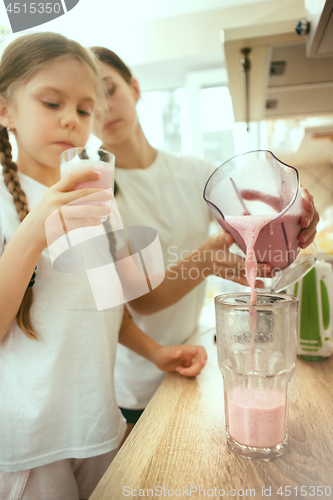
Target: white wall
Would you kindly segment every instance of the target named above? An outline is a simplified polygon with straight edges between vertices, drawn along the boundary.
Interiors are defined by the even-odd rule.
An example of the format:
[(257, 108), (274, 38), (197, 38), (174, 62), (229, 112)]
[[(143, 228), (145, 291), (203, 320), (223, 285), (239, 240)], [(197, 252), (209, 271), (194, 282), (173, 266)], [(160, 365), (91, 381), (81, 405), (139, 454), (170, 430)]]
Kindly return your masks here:
[(121, 36), (114, 38), (110, 33), (110, 47), (117, 52), (131, 65), (147, 64), (218, 53), (222, 50), (220, 40), (220, 31), (227, 28), (245, 26), (255, 23), (261, 23), (304, 17), (304, 0), (275, 0), (269, 2), (240, 6), (212, 11), (192, 14), (142, 23), (132, 27), (130, 31), (126, 33), (126, 40)]
[[(295, 18), (304, 16), (304, 0), (262, 0), (261, 2), (211, 10), (144, 22), (139, 21), (144, 17), (144, 13), (135, 20), (134, 12), (129, 9), (127, 13), (125, 0), (120, 4), (115, 0), (80, 0), (79, 5), (64, 16), (30, 30), (18, 34), (20, 35), (32, 31), (53, 31), (61, 33), (70, 38), (77, 40), (85, 46), (98, 45), (105, 46), (115, 51), (131, 66), (144, 65), (161, 62), (182, 60), (187, 58), (206, 57), (222, 53), (220, 38), (220, 31), (227, 28), (245, 26), (254, 23), (262, 23)], [(4, 5), (0, 5), (1, 23), (9, 24), (5, 17)], [(202, 3), (202, 10), (207, 2), (209, 8), (210, 3), (203, 0), (193, 0), (193, 8)], [(144, 9), (145, 2), (137, 2), (137, 9)], [(223, 4), (223, 0), (217, 0), (212, 5)], [(184, 1), (179, 1), (180, 7), (184, 6)], [(162, 0), (154, 0), (158, 6)], [(149, 18), (148, 11), (145, 18)]]

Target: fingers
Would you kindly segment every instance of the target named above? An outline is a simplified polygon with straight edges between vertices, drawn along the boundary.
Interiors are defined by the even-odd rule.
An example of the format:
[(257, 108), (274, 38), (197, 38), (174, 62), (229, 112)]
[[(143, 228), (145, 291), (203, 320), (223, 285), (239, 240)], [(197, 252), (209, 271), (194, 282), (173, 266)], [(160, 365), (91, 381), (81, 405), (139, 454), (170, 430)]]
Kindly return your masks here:
[(310, 224), (313, 218), (315, 213), (315, 209), (312, 196), (305, 188), (301, 187), (302, 192), (302, 196), (303, 212), (301, 219), (301, 226), (304, 227), (308, 227)]
[[(73, 219), (67, 219), (63, 221), (63, 228), (65, 232), (69, 232), (75, 230), (75, 229), (79, 229), (87, 227), (98, 226), (102, 224), (107, 218), (106, 216), (104, 217), (93, 217), (89, 218), (89, 217)], [(55, 239), (57, 239), (62, 236), (63, 236), (64, 232), (60, 232), (62, 233), (57, 234)]]
[(313, 197), (306, 189), (302, 187), (302, 192), (303, 212), (300, 223), (304, 229), (300, 232), (299, 238), (300, 244), (300, 248), (305, 248), (312, 243), (316, 235), (316, 227), (319, 221), (319, 215), (314, 205)]
[(183, 359), (180, 359), (181, 363), (181, 366), (176, 367), (175, 371), (185, 376), (194, 376), (200, 373), (202, 369), (205, 365), (207, 361), (207, 354), (205, 349), (201, 346), (184, 345), (182, 348), (174, 352), (172, 356), (181, 358), (183, 355)]
[(97, 217), (108, 216), (111, 212), (111, 207), (104, 205), (65, 205), (60, 209), (65, 220), (66, 221), (72, 219), (82, 218), (89, 217)]
[(300, 247), (302, 248), (306, 248), (314, 239), (316, 235), (316, 227), (319, 221), (319, 215), (316, 209), (312, 220), (308, 227), (307, 227), (301, 231), (299, 237), (299, 241), (301, 242)]
[(304, 249), (308, 247), (314, 240), (317, 233), (317, 231), (315, 231), (312, 235), (307, 238), (306, 242), (302, 243), (300, 243), (299, 247), (302, 249)]
[[(245, 261), (240, 263), (238, 267), (234, 267), (231, 265), (226, 265), (218, 269), (215, 273), (215, 275), (223, 278), (232, 281), (248, 286), (248, 283), (246, 277)], [(257, 275), (261, 277), (267, 278), (271, 277), (271, 266), (267, 264), (262, 263), (257, 265)], [(261, 287), (261, 282), (258, 281), (258, 286)]]
[(232, 235), (229, 233), (222, 230), (217, 235), (218, 245), (221, 249), (221, 247), (229, 246), (234, 243), (234, 239)]
[(52, 187), (57, 190), (64, 193), (64, 204), (74, 203), (83, 198), (85, 198), (84, 202), (94, 202), (98, 201), (101, 203), (107, 203), (113, 198), (113, 194), (111, 189), (104, 189), (91, 187), (87, 187), (82, 189), (75, 189), (75, 186), (85, 181), (95, 181), (99, 179), (101, 174), (97, 171), (88, 168), (86, 169), (80, 169), (72, 172), (58, 182)]
[(99, 171), (89, 168), (84, 168), (76, 170), (71, 172), (63, 178), (57, 183), (55, 185), (57, 190), (64, 192), (72, 191), (79, 182), (90, 181), (95, 181), (99, 179), (101, 175)]
[(190, 377), (198, 375), (201, 371), (204, 366), (200, 356), (197, 356), (192, 358), (191, 365), (188, 367), (180, 366), (176, 368), (177, 372), (184, 376)]
[(203, 346), (199, 346), (192, 345), (188, 346), (185, 347), (187, 347), (197, 356), (201, 359), (201, 362), (205, 365), (207, 361), (207, 354), (205, 349)]
[(302, 195), (302, 202), (304, 210), (309, 211), (310, 211), (313, 209), (314, 205), (313, 200), (313, 196), (309, 193), (307, 189), (303, 187), (301, 187)]
[(113, 197), (113, 193), (111, 189), (106, 190), (102, 189), (81, 189), (83, 190), (78, 190), (68, 193), (66, 193), (66, 197), (71, 195), (76, 196), (74, 200), (67, 203), (67, 205), (85, 205), (83, 204), (111, 205), (111, 201)]
[(85, 188), (64, 193), (62, 195), (63, 205), (71, 203), (73, 204), (92, 203), (97, 203), (106, 204), (110, 203), (111, 198), (112, 199), (113, 195), (111, 190), (98, 189), (92, 188)]
[(236, 269), (238, 274), (245, 274), (245, 259), (242, 257), (225, 249), (221, 249), (216, 252), (215, 257), (215, 265), (220, 267), (221, 269), (225, 268), (227, 270), (231, 270), (231, 272), (235, 272)]
[(191, 345), (182, 345), (180, 349), (175, 350), (172, 355), (176, 358), (181, 356), (183, 354), (189, 356), (199, 356), (204, 364), (207, 360), (207, 354), (205, 349), (203, 346)]
[(93, 216), (87, 217), (89, 216), (78, 218), (64, 218), (63, 221), (64, 229), (68, 232), (72, 231), (76, 229), (93, 226), (98, 226), (104, 222), (108, 217), (108, 215), (102, 215), (98, 216)]

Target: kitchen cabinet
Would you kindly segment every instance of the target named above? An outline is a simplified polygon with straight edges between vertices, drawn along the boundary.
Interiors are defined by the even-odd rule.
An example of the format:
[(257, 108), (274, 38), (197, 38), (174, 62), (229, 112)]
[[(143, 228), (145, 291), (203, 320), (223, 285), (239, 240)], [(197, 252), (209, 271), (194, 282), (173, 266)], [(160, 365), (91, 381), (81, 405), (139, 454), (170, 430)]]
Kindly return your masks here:
[[(300, 19), (294, 19), (253, 25), (237, 28), (227, 29), (222, 32), (222, 42), (225, 53), (230, 89), (236, 121), (254, 121), (301, 116), (329, 115), (333, 113), (333, 0), (326, 0), (324, 7), (322, 0), (315, 0), (317, 8), (312, 11), (312, 22), (309, 35), (296, 35), (295, 28)], [(243, 48), (249, 48), (250, 69), (248, 75), (248, 90), (246, 91), (245, 75), (241, 62)], [(318, 4), (322, 9), (318, 15)]]

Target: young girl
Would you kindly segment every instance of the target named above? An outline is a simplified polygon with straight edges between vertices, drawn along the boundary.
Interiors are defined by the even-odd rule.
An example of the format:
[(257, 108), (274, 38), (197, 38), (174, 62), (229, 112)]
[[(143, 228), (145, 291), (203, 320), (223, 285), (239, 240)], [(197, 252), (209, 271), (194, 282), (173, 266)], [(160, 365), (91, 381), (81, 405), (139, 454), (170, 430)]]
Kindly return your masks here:
[[(115, 178), (118, 188), (116, 199), (124, 225), (145, 225), (155, 228), (158, 232), (167, 267), (166, 278), (162, 284), (147, 295), (131, 302), (133, 318), (142, 329), (156, 340), (164, 344), (184, 342), (192, 336), (197, 327), (204, 296), (204, 278), (213, 273), (247, 286), (245, 275), (244, 260), (228, 251), (233, 238), (223, 231), (208, 237), (208, 231), (211, 215), (203, 198), (203, 190), (206, 182), (215, 167), (205, 160), (172, 154), (153, 148), (149, 143), (140, 125), (136, 111), (136, 105), (140, 97), (139, 84), (123, 61), (114, 53), (106, 48), (94, 47), (93, 51), (100, 62), (100, 68), (107, 91), (107, 109), (104, 123), (95, 120), (94, 133), (102, 141), (103, 147), (116, 155), (116, 171)], [(128, 430), (135, 423), (162, 380), (164, 375), (153, 366), (121, 345), (117, 353), (115, 377), (117, 398), (129, 424)], [(303, 189), (303, 203), (304, 209), (301, 224), (304, 228), (299, 237), (302, 249), (315, 237), (318, 216), (309, 193)], [(264, 265), (260, 265), (258, 269), (263, 270)], [(134, 369), (128, 370), (129, 364)]]
[[(51, 266), (45, 234), (45, 222), (48, 216), (65, 205), (87, 195), (102, 192), (97, 189), (72, 190), (78, 182), (98, 179), (99, 173), (89, 169), (78, 171), (60, 179), (59, 154), (66, 149), (85, 145), (91, 128), (99, 78), (93, 59), (79, 44), (56, 34), (40, 33), (20, 37), (10, 44), (4, 52), (0, 66), (0, 151), (3, 174), (0, 184), (0, 373), (0, 498), (15, 500), (64, 500), (87, 499), (110, 463), (123, 436), (125, 424), (117, 406), (113, 384), (114, 357), (119, 333), (119, 341), (144, 356), (165, 371), (176, 370), (187, 376), (198, 374), (205, 363), (204, 348), (192, 346), (162, 347), (139, 330), (124, 312), (123, 305), (98, 313), (86, 274), (66, 274), (55, 271)], [(86, 205), (80, 221), (81, 226), (96, 224), (96, 217), (109, 215), (108, 205)], [(17, 165), (12, 160), (8, 129), (15, 135), (18, 147)]]

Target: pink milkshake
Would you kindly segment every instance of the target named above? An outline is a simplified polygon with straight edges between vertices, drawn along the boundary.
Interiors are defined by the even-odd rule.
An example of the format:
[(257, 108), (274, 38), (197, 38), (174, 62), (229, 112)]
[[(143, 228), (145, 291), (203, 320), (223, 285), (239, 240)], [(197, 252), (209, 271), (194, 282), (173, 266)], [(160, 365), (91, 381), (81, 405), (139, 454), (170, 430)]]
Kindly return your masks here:
[(249, 389), (243, 390), (236, 386), (227, 399), (227, 408), (226, 413), (228, 421), (229, 434), (238, 444), (252, 447), (261, 448), (273, 447), (281, 443), (285, 436), (286, 400), (286, 396), (279, 391), (275, 389), (268, 391), (257, 389)]
[(77, 169), (88, 168), (93, 169), (98, 171), (101, 175), (99, 179), (93, 181), (89, 180), (76, 184), (75, 190), (86, 188), (90, 188), (113, 189), (114, 179), (113, 169), (104, 162), (100, 161), (84, 160), (80, 160), (80, 162), (66, 162), (61, 165), (61, 177), (65, 176), (72, 171)]
[[(75, 185), (74, 190), (88, 188), (105, 189), (109, 190), (113, 189), (114, 181), (114, 174), (113, 167), (102, 161), (94, 160), (85, 160), (85, 159), (78, 162), (71, 161), (62, 163), (61, 166), (61, 177), (65, 176), (72, 171), (77, 169), (88, 168), (96, 170), (101, 174), (100, 178), (96, 180), (90, 180), (79, 183)], [(87, 201), (81, 203), (87, 204), (110, 205), (110, 201)]]

